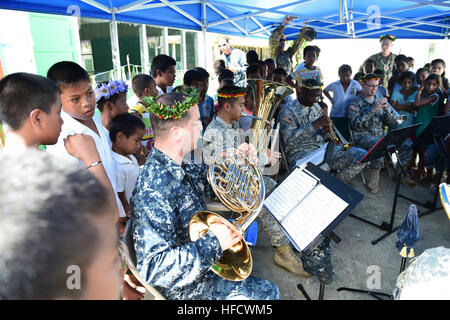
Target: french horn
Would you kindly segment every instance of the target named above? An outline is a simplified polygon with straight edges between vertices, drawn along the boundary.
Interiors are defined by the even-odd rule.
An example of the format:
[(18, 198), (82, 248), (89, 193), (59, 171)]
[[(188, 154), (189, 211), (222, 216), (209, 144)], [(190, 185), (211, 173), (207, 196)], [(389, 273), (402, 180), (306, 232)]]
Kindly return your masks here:
[(205, 235), (213, 223), (223, 223), (235, 230), (241, 235), (241, 240), (231, 248), (224, 251), (221, 259), (212, 266), (211, 270), (221, 277), (233, 281), (242, 281), (250, 275), (253, 266), (251, 252), (244, 238), (245, 232), (261, 211), (265, 195), (265, 188), (262, 174), (256, 165), (239, 150), (232, 148), (220, 148), (213, 156), (210, 161), (207, 175), (208, 181), (219, 200), (231, 211), (238, 213), (239, 217), (231, 222), (216, 213), (208, 211), (200, 211), (195, 213), (189, 222), (189, 232), (191, 241), (195, 241)]

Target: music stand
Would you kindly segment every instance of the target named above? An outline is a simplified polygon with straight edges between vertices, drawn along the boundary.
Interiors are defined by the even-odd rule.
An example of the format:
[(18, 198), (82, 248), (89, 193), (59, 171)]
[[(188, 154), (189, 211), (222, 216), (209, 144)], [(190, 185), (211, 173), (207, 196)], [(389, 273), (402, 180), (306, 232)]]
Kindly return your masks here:
[(421, 123), (401, 128), (392, 131), (378, 141), (367, 153), (360, 161), (362, 163), (369, 161), (378, 159), (387, 156), (392, 164), (396, 178), (395, 190), (392, 209), (391, 213), (390, 222), (388, 223), (384, 221), (379, 225), (371, 221), (359, 217), (352, 214), (349, 216), (388, 232), (381, 237), (373, 241), (372, 244), (375, 245), (380, 241), (390, 234), (395, 231), (393, 228), (397, 203), (399, 192), (401, 178), (406, 175), (398, 154), (397, 148), (410, 136), (415, 133), (416, 129), (421, 125)]
[[(309, 255), (326, 237), (330, 237), (334, 230), (350, 213), (363, 198), (363, 195), (338, 179), (332, 175), (326, 172), (310, 162), (308, 162), (305, 168), (307, 171), (319, 179), (321, 184), (327, 188), (337, 196), (343, 200), (349, 205), (323, 230), (319, 234), (309, 245), (303, 248), (299, 248), (295, 242), (287, 232), (286, 234), (298, 251), (300, 251), (307, 255)], [(324, 282), (320, 282), (319, 296), (319, 300), (323, 300), (325, 286)], [(301, 284), (298, 284), (298, 288), (304, 295), (307, 300), (311, 300)], [(265, 206), (269, 213), (273, 215), (269, 208)], [(281, 229), (285, 230), (283, 226), (280, 222)], [(277, 221), (279, 220), (274, 216)]]
[[(449, 134), (450, 130), (450, 115), (446, 116), (442, 116), (434, 117), (427, 127), (424, 130), (416, 139), (414, 145), (430, 145), (434, 144), (438, 150), (439, 158), (438, 160), (442, 166), (448, 156), (444, 151), (444, 141), (445, 137)], [(423, 213), (419, 214), (419, 218), (426, 215), (438, 210), (437, 203), (439, 191), (439, 184), (437, 184), (434, 195), (433, 202), (428, 201), (424, 203), (421, 203), (416, 200), (408, 198), (400, 194), (401, 197), (417, 204), (430, 210)], [(441, 174), (440, 178), (443, 176)]]
[[(440, 160), (441, 164), (445, 161), (447, 155), (443, 151), (443, 140), (450, 131), (450, 116), (440, 116), (438, 117), (434, 117), (430, 123), (421, 134), (415, 141), (415, 145), (420, 144), (435, 144), (439, 153), (440, 157), (439, 162)], [(416, 200), (410, 198), (398, 193), (397, 196), (417, 204), (429, 210), (418, 215), (419, 218), (423, 216), (427, 215), (440, 209), (437, 206), (437, 201), (439, 193), (439, 185), (437, 185), (435, 191), (433, 202), (420, 203)], [(398, 226), (388, 231), (385, 235), (371, 242), (375, 245), (389, 235), (397, 230), (400, 227)]]
[[(380, 297), (386, 297), (392, 299), (393, 299), (393, 295), (384, 292), (380, 292), (368, 290), (357, 289), (344, 287), (341, 287), (337, 289), (338, 292), (343, 291), (355, 292), (368, 294), (373, 297), (379, 300), (386, 300), (388, 299), (383, 299)], [(405, 270), (407, 259), (406, 257), (402, 257), (400, 269), (399, 275), (400, 274)]]

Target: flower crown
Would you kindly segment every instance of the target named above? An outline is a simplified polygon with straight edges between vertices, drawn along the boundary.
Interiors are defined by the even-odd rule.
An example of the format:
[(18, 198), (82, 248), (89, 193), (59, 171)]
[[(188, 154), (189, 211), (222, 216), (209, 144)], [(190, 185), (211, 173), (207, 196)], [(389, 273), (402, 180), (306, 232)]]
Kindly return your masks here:
[(111, 80), (107, 83), (103, 83), (98, 87), (94, 89), (96, 101), (97, 103), (101, 98), (105, 98), (105, 100), (107, 100), (111, 97), (116, 94), (122, 93), (126, 93), (128, 89), (128, 85), (122, 80)]
[(388, 40), (395, 41), (397, 38), (396, 37), (390, 34), (386, 34), (388, 35), (384, 35), (380, 36), (380, 40), (379, 40), (380, 42), (385, 39), (390, 39)]
[(199, 93), (200, 93), (198, 89), (190, 87), (181, 92), (188, 97), (181, 102), (177, 101), (172, 105), (168, 106), (161, 103), (157, 103), (155, 97), (144, 97), (143, 101), (148, 111), (158, 116), (158, 118), (166, 120), (167, 119), (173, 119), (175, 120), (180, 118), (191, 108), (198, 103)]
[(218, 90), (218, 97), (225, 98), (234, 98), (246, 95), (248, 91), (247, 88), (243, 87), (236, 87), (232, 89), (231, 90), (225, 87)]

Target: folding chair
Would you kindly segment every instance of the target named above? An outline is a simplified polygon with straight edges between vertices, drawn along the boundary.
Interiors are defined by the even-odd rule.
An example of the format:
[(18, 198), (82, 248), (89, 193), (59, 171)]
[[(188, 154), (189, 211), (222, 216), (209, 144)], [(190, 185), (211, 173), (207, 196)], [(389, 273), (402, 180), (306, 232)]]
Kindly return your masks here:
[(134, 247), (132, 232), (131, 228), (132, 220), (133, 219), (129, 219), (126, 225), (125, 231), (123, 237), (120, 242), (119, 249), (122, 259), (125, 263), (133, 275), (146, 290), (144, 297), (144, 300), (166, 300), (154, 287), (146, 283), (146, 282), (139, 274), (136, 267), (137, 262), (136, 257), (136, 253)]

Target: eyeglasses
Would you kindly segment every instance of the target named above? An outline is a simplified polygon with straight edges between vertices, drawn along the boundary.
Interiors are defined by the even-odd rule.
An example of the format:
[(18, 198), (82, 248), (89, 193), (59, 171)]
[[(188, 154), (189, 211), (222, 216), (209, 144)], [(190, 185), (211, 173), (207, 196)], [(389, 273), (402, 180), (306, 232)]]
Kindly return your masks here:
[(376, 84), (378, 85), (365, 85), (369, 88), (376, 88), (380, 85)]

